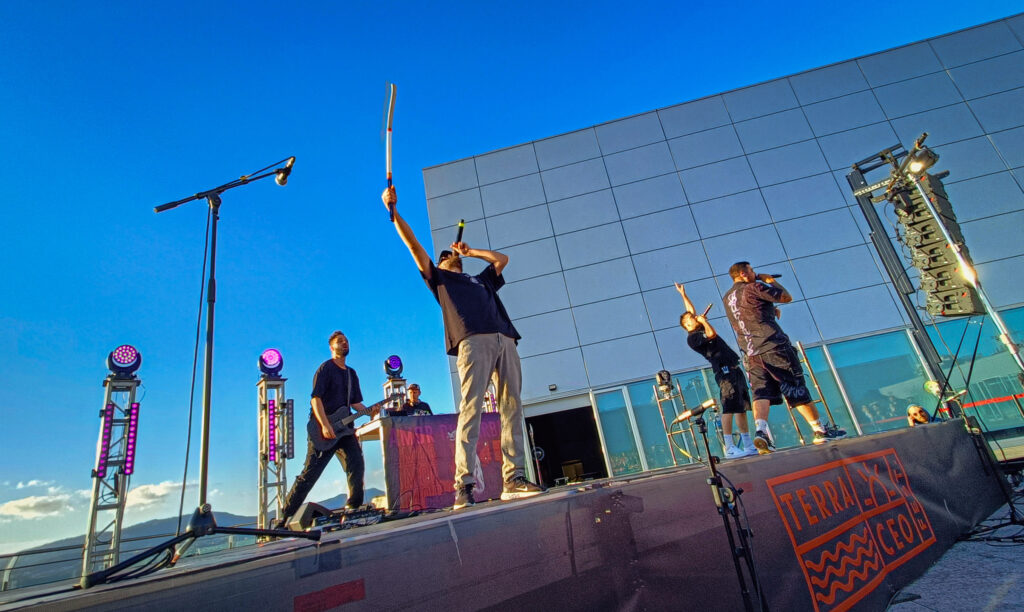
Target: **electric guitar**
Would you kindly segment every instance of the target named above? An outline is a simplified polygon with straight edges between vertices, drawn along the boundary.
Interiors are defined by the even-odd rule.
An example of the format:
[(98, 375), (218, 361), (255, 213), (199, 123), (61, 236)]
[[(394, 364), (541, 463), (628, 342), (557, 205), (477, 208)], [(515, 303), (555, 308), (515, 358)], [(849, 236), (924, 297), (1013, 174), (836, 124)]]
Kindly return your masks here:
[(334, 430), (337, 437), (332, 439), (324, 438), (320, 424), (312, 415), (307, 424), (307, 432), (310, 440), (316, 450), (321, 451), (331, 450), (344, 429), (350, 426), (353, 421), (361, 416), (372, 416), (377, 410), (393, 400), (405, 397), (400, 393), (395, 393), (387, 398), (366, 408), (365, 411), (357, 411), (352, 414), (347, 414), (344, 405), (328, 417), (329, 422)]

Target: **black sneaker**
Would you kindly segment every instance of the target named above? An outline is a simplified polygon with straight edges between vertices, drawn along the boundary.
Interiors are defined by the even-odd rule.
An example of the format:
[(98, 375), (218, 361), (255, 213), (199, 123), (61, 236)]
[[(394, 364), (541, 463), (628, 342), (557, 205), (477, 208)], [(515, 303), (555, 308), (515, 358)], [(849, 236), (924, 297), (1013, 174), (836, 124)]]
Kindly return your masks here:
[(521, 475), (504, 484), (501, 500), (505, 501), (535, 496), (547, 490), (531, 482)]
[(769, 436), (764, 431), (757, 430), (753, 438), (753, 443), (759, 454), (769, 454), (775, 450), (775, 446)]
[(473, 493), (474, 484), (466, 484), (457, 488), (455, 497), (455, 501), (453, 506), (453, 510), (458, 510), (475, 504)]
[(826, 424), (822, 432), (815, 431), (814, 436), (813, 443), (818, 445), (847, 437), (847, 432), (831, 424)]

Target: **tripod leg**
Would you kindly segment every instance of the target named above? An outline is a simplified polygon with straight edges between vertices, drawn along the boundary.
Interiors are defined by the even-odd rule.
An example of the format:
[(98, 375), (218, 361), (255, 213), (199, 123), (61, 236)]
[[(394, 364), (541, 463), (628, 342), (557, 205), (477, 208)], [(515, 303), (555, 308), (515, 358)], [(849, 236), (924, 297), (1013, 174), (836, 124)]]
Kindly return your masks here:
[(179, 543), (187, 539), (194, 539), (193, 533), (185, 533), (170, 540), (148, 549), (118, 564), (104, 570), (90, 574), (82, 576), (80, 583), (81, 588), (85, 589), (96, 585), (105, 583), (114, 575), (138, 563), (155, 555), (164, 550), (173, 549)]

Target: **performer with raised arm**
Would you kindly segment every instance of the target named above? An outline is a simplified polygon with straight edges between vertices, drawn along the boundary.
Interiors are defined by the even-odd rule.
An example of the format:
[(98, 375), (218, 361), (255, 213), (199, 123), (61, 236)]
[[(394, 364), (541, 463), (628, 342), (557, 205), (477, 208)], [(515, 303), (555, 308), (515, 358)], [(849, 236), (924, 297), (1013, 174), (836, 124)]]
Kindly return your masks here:
[(725, 293), (724, 300), (727, 315), (734, 330), (743, 354), (753, 396), (753, 410), (756, 429), (754, 443), (760, 454), (770, 453), (775, 447), (767, 422), (770, 406), (786, 401), (797, 409), (814, 431), (814, 445), (845, 437), (847, 432), (830, 424), (823, 424), (805, 383), (799, 359), (788, 337), (777, 323), (778, 311), (774, 304), (792, 302), (791, 294), (770, 274), (756, 274), (748, 262), (742, 261), (732, 265), (728, 271), (735, 284)]
[(354, 429), (350, 424), (335, 428), (331, 421), (338, 422), (340, 417), (356, 414), (372, 415), (376, 410), (367, 408), (363, 405), (358, 376), (352, 367), (345, 364), (350, 349), (347, 337), (341, 331), (336, 331), (328, 338), (332, 357), (321, 364), (314, 375), (311, 400), (310, 424), (307, 429), (309, 438), (306, 461), (303, 470), (296, 478), (287, 496), (282, 514), (274, 523), (278, 526), (284, 526), (299, 508), (330, 461), (332, 456), (336, 456), (347, 474), (348, 492), (346, 507), (354, 509), (363, 505), (364, 489), (364, 457)]
[[(496, 292), (505, 284), (502, 272), (509, 260), (508, 256), (496, 251), (472, 248), (460, 240), (451, 244), (450, 250), (441, 251), (436, 267), (407, 223), (397, 211), (397, 196), (394, 187), (388, 187), (381, 196), (385, 204), (394, 213), (393, 222), (399, 235), (409, 250), (421, 274), (442, 309), (448, 355), (456, 356), (461, 384), (461, 398), (456, 436), (455, 467), (455, 510), (474, 504), (473, 491), (476, 482), (473, 475), (478, 461), (476, 451), (487, 386), (493, 377), (501, 426), (502, 471), (504, 483), (501, 499), (508, 500), (537, 495), (545, 490), (525, 478), (525, 457), (521, 389), (521, 368), (516, 342), (520, 337)], [(473, 276), (462, 273), (462, 257), (472, 257), (484, 260), (488, 265), (480, 274)]]
[[(720, 391), (719, 405), (722, 413), (722, 430), (726, 458), (737, 458), (759, 454), (751, 439), (746, 412), (750, 409), (750, 399), (745, 378), (740, 366), (740, 358), (717, 333), (715, 329), (702, 314), (697, 314), (692, 303), (687, 295), (683, 284), (676, 282), (675, 286), (684, 301), (685, 311), (680, 317), (680, 324), (687, 332), (687, 343), (691, 349), (705, 357), (713, 369), (716, 382)], [(732, 436), (734, 422), (740, 434), (741, 446), (737, 447)]]

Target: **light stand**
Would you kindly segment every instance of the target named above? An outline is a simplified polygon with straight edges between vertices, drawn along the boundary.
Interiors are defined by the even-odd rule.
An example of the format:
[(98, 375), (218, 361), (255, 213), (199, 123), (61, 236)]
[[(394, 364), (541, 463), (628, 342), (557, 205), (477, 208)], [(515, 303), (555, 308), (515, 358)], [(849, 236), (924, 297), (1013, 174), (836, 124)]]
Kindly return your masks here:
[[(213, 345), (214, 333), (214, 309), (216, 297), (215, 265), (216, 259), (217, 232), (222, 192), (274, 175), (279, 185), (285, 185), (295, 159), (291, 157), (218, 187), (198, 193), (183, 199), (154, 207), (157, 214), (195, 200), (205, 199), (208, 203), (212, 220), (210, 227), (210, 260), (207, 287), (207, 306), (202, 421), (200, 455), (199, 502), (184, 533), (147, 550), (105, 570), (82, 576), (80, 587), (85, 588), (115, 580), (137, 576), (165, 567), (173, 566), (198, 537), (220, 534), (280, 537), (299, 537), (319, 541), (320, 531), (300, 532), (285, 530), (219, 527), (207, 499), (209, 438), (209, 429), (211, 410)], [(161, 553), (167, 553), (168, 557), (150, 566), (145, 566), (132, 572), (126, 572), (121, 576), (116, 575), (146, 559), (154, 558)], [(285, 167), (270, 169), (285, 162)]]
[[(707, 425), (703, 417), (704, 411), (714, 407), (716, 403), (714, 399), (709, 399), (697, 408), (681, 413), (680, 418), (692, 418), (692, 427), (697, 427), (708, 460), (706, 464), (711, 475), (706, 481), (710, 487), (717, 510), (722, 518), (739, 584), (745, 610), (751, 612), (756, 609), (767, 612), (768, 608), (763, 591), (758, 580), (749, 540), (753, 535), (751, 530), (743, 525), (739, 515), (739, 503), (742, 490), (722, 483), (726, 481), (716, 468), (719, 459), (711, 454), (707, 433)], [(755, 607), (748, 580), (757, 594), (758, 606)]]

